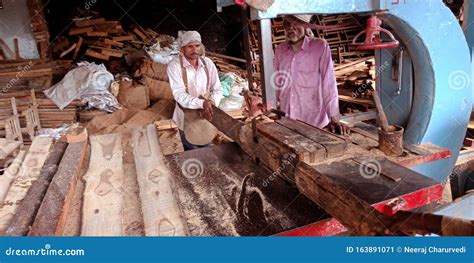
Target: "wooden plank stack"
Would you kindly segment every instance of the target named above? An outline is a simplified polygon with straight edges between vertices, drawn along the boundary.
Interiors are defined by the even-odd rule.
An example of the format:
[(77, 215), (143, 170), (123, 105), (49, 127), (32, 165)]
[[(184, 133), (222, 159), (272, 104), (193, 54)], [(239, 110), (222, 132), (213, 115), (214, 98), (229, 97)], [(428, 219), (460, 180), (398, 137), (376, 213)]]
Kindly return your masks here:
[(73, 25), (67, 33), (67, 36), (59, 37), (54, 46), (53, 52), (57, 57), (62, 58), (67, 57), (75, 60), (83, 54), (88, 57), (103, 61), (107, 61), (112, 58), (121, 58), (126, 54), (130, 53), (137, 49), (141, 49), (145, 45), (151, 45), (154, 38), (158, 36), (156, 32), (150, 29), (145, 29), (138, 25), (132, 26), (129, 31), (124, 30), (120, 22), (113, 20), (107, 20), (96, 13), (92, 13), (94, 16), (84, 17), (79, 17), (73, 18)]
[(245, 68), (246, 60), (244, 59), (229, 56), (211, 52), (206, 52), (206, 56), (212, 60), (215, 64), (219, 72), (228, 73), (228, 72), (232, 72), (242, 76), (246, 76)]
[(351, 96), (353, 98), (366, 98), (371, 101), (372, 90), (375, 88), (375, 60), (373, 56), (368, 57), (364, 57), (351, 62), (349, 62), (335, 66), (334, 68), (336, 76), (336, 79), (339, 90), (339, 94)]
[(350, 49), (349, 46), (355, 36), (364, 29), (365, 23), (361, 23), (353, 14), (342, 14), (340, 15), (330, 15), (324, 16), (320, 15), (314, 16), (317, 20), (316, 24), (327, 26), (331, 26), (339, 24), (349, 24), (341, 28), (321, 30), (315, 30), (316, 36), (326, 40), (330, 46), (333, 59), (335, 63), (340, 64), (367, 56), (373, 55), (373, 51), (355, 51)]
[[(35, 94), (39, 105), (38, 110), (42, 128), (56, 128), (61, 126), (65, 123), (70, 123), (76, 121), (76, 109), (79, 105), (79, 101), (75, 101), (61, 111), (53, 102), (46, 98), (42, 91), (51, 87), (54, 76), (60, 71), (70, 68), (70, 61), (54, 61), (48, 62), (44, 60), (10, 60), (0, 65), (0, 99), (8, 99), (12, 97), (16, 97), (18, 111), (21, 112), (27, 109), (30, 104), (30, 89), (35, 90)], [(11, 109), (7, 102), (0, 104), (0, 116), (10, 113)], [(20, 117), (21, 126), (25, 127), (25, 120)]]
[[(74, 101), (69, 105), (65, 109), (61, 110), (50, 100), (44, 96), (43, 92), (36, 92), (37, 102), (39, 104), (38, 109), (41, 126), (44, 128), (56, 128), (61, 126), (65, 123), (71, 124), (76, 121), (76, 114), (77, 108), (81, 103), (78, 101)], [(0, 116), (6, 116), (10, 113), (11, 109), (7, 103), (3, 103), (3, 99), (8, 97), (15, 96), (17, 103), (17, 108), (19, 112), (21, 112), (27, 109), (31, 103), (30, 98), (30, 94), (28, 90), (22, 91), (17, 91), (13, 93), (5, 95), (6, 94), (0, 94), (0, 98), (2, 103), (0, 103)], [(26, 122), (24, 118), (20, 116), (20, 123), (21, 127), (26, 127)]]

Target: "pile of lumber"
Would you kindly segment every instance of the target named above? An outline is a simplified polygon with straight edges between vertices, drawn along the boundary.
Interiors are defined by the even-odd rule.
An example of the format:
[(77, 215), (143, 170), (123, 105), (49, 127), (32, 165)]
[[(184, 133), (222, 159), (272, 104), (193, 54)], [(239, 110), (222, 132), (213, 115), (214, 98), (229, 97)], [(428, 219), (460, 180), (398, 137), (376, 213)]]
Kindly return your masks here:
[(14, 91), (21, 91), (27, 89), (33, 89), (40, 91), (47, 89), (51, 86), (53, 80), (57, 75), (61, 76), (72, 66), (71, 61), (65, 60), (48, 61), (46, 60), (9, 60), (0, 62), (0, 85), (2, 88), (1, 93), (4, 95)]
[(138, 49), (142, 49), (144, 45), (151, 45), (158, 34), (154, 31), (150, 29), (145, 29), (137, 25), (132, 26), (129, 31), (124, 30), (120, 22), (113, 20), (107, 20), (94, 12), (93, 16), (85, 17), (77, 17), (73, 19), (73, 25), (69, 30), (66, 36), (59, 37), (53, 48), (53, 52), (57, 57), (62, 58), (66, 57), (75, 60), (84, 54), (86, 56), (103, 61), (107, 61), (112, 58), (121, 58), (126, 54), (130, 53)]
[(316, 22), (314, 23), (325, 26), (333, 26), (339, 24), (344, 24), (345, 26), (333, 29), (319, 30), (315, 30), (315, 36), (326, 40), (331, 48), (332, 57), (336, 64), (340, 64), (364, 57), (373, 55), (373, 51), (359, 51), (351, 50), (349, 46), (355, 36), (364, 29), (365, 22), (360, 22), (357, 17), (351, 14), (341, 14), (339, 15), (319, 15), (315, 16)]
[[(51, 87), (52, 79), (58, 72), (62, 72), (68, 69), (71, 65), (70, 61), (53, 61), (49, 62), (42, 60), (33, 60), (29, 61), (23, 60), (3, 62), (0, 66), (0, 87), (2, 87), (0, 94), (0, 99), (9, 99), (14, 96), (17, 101), (18, 112), (26, 110), (30, 104), (30, 90), (34, 89), (39, 106), (38, 110), (41, 124), (43, 128), (56, 128), (61, 126), (65, 123), (73, 123), (76, 119), (76, 108), (80, 105), (79, 101), (75, 101), (61, 111), (53, 102), (46, 98), (42, 91)], [(0, 112), (11, 111), (9, 103), (0, 105)], [(23, 120), (20, 119), (23, 125)]]
[(230, 72), (238, 74), (238, 75), (245, 76), (246, 72), (245, 73), (246, 60), (244, 59), (234, 57), (220, 54), (206, 51), (206, 56), (212, 60), (215, 64), (219, 72), (227, 73)]
[(375, 60), (373, 56), (358, 59), (353, 61), (338, 65), (334, 67), (336, 78), (337, 83), (340, 93), (344, 93), (343, 89), (344, 90), (349, 93), (349, 90), (352, 98), (370, 97), (372, 91), (375, 87)]
[[(76, 121), (76, 114), (77, 108), (80, 104), (80, 102), (76, 100), (62, 110), (61, 110), (41, 92), (36, 92), (36, 101), (38, 104), (38, 110), (40, 121), (42, 128), (57, 128), (65, 124), (70, 124)], [(14, 97), (16, 98), (17, 109), (19, 113), (28, 109), (31, 104), (31, 98), (30, 93), (27, 89), (23, 91), (17, 91), (13, 93), (5, 94), (0, 94), (0, 101), (8, 101), (7, 98)], [(11, 108), (10, 104), (5, 102), (6, 103), (0, 103), (0, 116), (6, 117), (11, 112)], [(22, 117), (20, 117), (20, 127), (26, 127), (26, 120)]]

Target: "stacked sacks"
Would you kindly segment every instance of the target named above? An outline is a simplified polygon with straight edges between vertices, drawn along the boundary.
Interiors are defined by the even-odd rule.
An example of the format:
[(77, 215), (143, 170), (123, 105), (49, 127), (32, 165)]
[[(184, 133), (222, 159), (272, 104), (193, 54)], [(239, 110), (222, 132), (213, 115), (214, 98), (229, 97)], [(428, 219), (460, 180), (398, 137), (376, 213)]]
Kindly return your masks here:
[(152, 101), (156, 101), (162, 99), (168, 99), (172, 100), (173, 98), (167, 74), (167, 65), (155, 62), (150, 58), (145, 56), (138, 62), (135, 70), (133, 76), (136, 80), (147, 87)]
[(141, 58), (135, 66), (133, 77), (142, 84), (148, 87), (151, 101), (156, 101), (162, 99), (173, 100), (173, 98), (167, 74), (167, 63), (175, 56), (179, 53), (178, 49), (173, 37), (165, 35), (160, 35), (157, 39), (155, 44), (145, 50), (147, 55)]

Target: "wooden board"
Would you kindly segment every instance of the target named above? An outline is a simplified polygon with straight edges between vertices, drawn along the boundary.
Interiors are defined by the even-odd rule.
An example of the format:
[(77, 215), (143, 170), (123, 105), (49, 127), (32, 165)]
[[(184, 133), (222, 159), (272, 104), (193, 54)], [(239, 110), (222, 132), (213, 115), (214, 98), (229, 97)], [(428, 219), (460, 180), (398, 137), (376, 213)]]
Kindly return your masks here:
[(81, 37), (79, 37), (78, 42), (77, 40), (76, 46), (73, 57), (71, 58), (74, 60), (76, 59), (81, 47), (83, 42), (83, 38)]
[(59, 57), (61, 58), (65, 56), (71, 52), (76, 49), (77, 44), (75, 42), (73, 45), (61, 53)]
[(14, 38), (15, 55), (15, 59), (18, 60), (20, 60), (21, 59), (20, 54), (19, 42), (18, 38)]
[(258, 124), (257, 129), (259, 134), (269, 138), (276, 143), (291, 150), (298, 155), (298, 159), (305, 161), (311, 164), (317, 162), (324, 160), (326, 156), (326, 152), (325, 148), (321, 145), (304, 136), (293, 131), (277, 123), (271, 123)]
[(53, 178), (36, 216), (35, 220), (29, 233), (30, 236), (44, 236), (63, 235), (66, 218), (76, 187), (77, 180), (86, 154), (87, 145), (88, 145), (87, 141), (83, 141), (81, 142), (69, 144), (60, 163), (56, 173)]
[(4, 231), (10, 223), (17, 209), (33, 182), (36, 181), (40, 174), (40, 171), (47, 157), (52, 142), (52, 138), (44, 137), (36, 137), (33, 141), (31, 146), (23, 162), (18, 175), (13, 182), (3, 202), (0, 206), (0, 231)]
[[(324, 173), (319, 172), (303, 162), (299, 162), (295, 175), (297, 187), (302, 193), (311, 200), (319, 205), (328, 213), (336, 218), (353, 233), (357, 235), (374, 235), (391, 234), (388, 230), (389, 222), (388, 218), (370, 206), (370, 204), (350, 192), (351, 186), (344, 185), (339, 183)], [(339, 174), (341, 174), (341, 170), (338, 170)]]
[(137, 178), (140, 190), (140, 196), (145, 228), (145, 234), (148, 236), (183, 236), (189, 234), (175, 195), (174, 184), (171, 177), (170, 170), (164, 162), (157, 136), (155, 125), (150, 125), (133, 129), (132, 134), (132, 138), (133, 150), (137, 172)]
[(125, 35), (127, 36), (123, 36), (113, 37), (112, 40), (115, 41), (121, 42), (122, 41), (130, 41), (134, 40), (133, 36), (129, 35)]
[(75, 35), (82, 34), (93, 31), (94, 29), (93, 25), (88, 27), (74, 28), (70, 29), (69, 34), (70, 35)]
[(4, 202), (3, 201), (6, 195), (7, 194), (12, 182), (15, 178), (17, 175), (19, 171), (26, 154), (26, 151), (20, 150), (20, 151), (13, 161), (9, 164), (7, 169), (4, 172), (4, 174), (0, 176), (0, 202)]
[(0, 47), (1, 47), (3, 52), (4, 52), (6, 56), (5, 59), (14, 59), (14, 54), (13, 52), (9, 47), (3, 40), (3, 39), (0, 38)]
[(106, 23), (106, 22), (105, 18), (97, 18), (95, 19), (89, 19), (79, 20), (75, 21), (75, 24), (77, 27), (81, 27), (94, 26)]
[(91, 157), (88, 171), (84, 176), (85, 184), (81, 235), (86, 236), (119, 236), (123, 235), (123, 221), (122, 217), (123, 203), (123, 187), (124, 175), (122, 167), (122, 153), (121, 138), (120, 134), (108, 134), (104, 135), (90, 136), (91, 150)]
[(176, 126), (175, 128), (159, 130), (158, 134), (161, 151), (163, 155), (167, 155), (182, 152), (184, 151), (183, 145), (180, 137), (178, 128)]
[(0, 160), (4, 160), (9, 156), (17, 149), (21, 146), (22, 143), (20, 141), (16, 141), (8, 140), (4, 138), (0, 138)]
[(86, 55), (92, 57), (103, 60), (108, 60), (110, 56), (102, 54), (96, 51), (89, 49), (86, 51)]
[(282, 118), (276, 122), (312, 140), (321, 145), (325, 148), (326, 152), (326, 158), (332, 158), (337, 157), (343, 155), (347, 148), (347, 143), (344, 139), (337, 136), (321, 129), (314, 127), (302, 122), (288, 119), (289, 118)]
[(50, 184), (52, 178), (56, 172), (59, 163), (68, 144), (61, 142), (57, 142), (50, 151), (38, 178), (32, 185), (15, 213), (13, 220), (5, 231), (5, 235), (12, 236), (26, 236), (35, 218), (44, 196)]

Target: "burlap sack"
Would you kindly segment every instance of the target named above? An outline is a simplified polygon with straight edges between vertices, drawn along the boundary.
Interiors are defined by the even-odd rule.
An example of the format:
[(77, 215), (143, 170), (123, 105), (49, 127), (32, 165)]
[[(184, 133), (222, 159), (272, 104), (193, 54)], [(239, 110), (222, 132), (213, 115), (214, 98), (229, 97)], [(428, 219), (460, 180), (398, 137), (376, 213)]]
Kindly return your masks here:
[(169, 80), (167, 73), (167, 65), (165, 64), (157, 63), (152, 61), (149, 57), (145, 56), (140, 61), (137, 65), (133, 74), (134, 78), (139, 78), (148, 77), (150, 78), (168, 82)]
[(150, 105), (150, 99), (149, 90), (147, 86), (141, 85), (136, 83), (132, 85), (131, 82), (125, 81), (121, 81), (119, 90), (118, 99), (119, 103), (126, 108), (133, 109), (147, 109)]
[(150, 99), (153, 101), (159, 100), (163, 99), (172, 100), (174, 99), (169, 82), (158, 80), (149, 77), (145, 77), (141, 79), (141, 82), (148, 88)]

